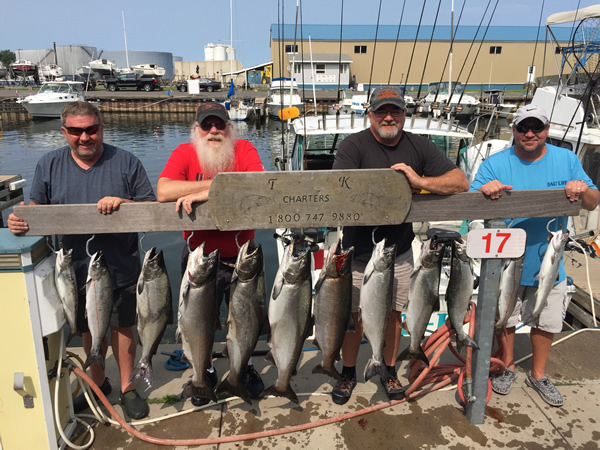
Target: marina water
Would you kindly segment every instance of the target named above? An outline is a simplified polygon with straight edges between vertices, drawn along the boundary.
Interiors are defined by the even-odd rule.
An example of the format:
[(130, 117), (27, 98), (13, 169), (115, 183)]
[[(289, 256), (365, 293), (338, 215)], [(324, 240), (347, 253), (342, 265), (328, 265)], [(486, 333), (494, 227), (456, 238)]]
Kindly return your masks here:
[[(171, 153), (180, 143), (189, 142), (194, 114), (104, 114), (104, 141), (130, 151), (140, 159), (155, 190), (157, 180)], [(29, 182), (24, 189), (25, 202), (29, 202), (29, 185), (33, 179), (35, 167), (40, 157), (50, 151), (66, 145), (59, 119), (39, 121), (25, 120), (0, 122), (0, 175), (20, 175)], [(238, 137), (249, 140), (257, 149), (266, 170), (274, 170), (273, 158), (278, 154), (282, 140), (281, 121), (263, 122), (232, 122)], [(184, 242), (181, 231), (147, 233), (141, 244), (146, 251), (154, 246), (163, 251), (171, 284), (173, 296), (173, 307), (176, 314), (181, 275), (180, 262)], [(262, 245), (265, 258), (265, 272), (268, 294), (271, 288), (278, 264), (273, 230), (257, 230), (256, 241)], [(509, 123), (502, 119), (491, 128), (492, 137), (507, 138), (510, 134)], [(169, 325), (162, 342), (174, 343), (175, 325)], [(476, 135), (482, 135), (488, 120), (481, 120)], [(226, 324), (226, 309), (224, 305), (221, 312), (221, 324)], [(221, 330), (215, 339), (222, 342), (225, 338), (225, 333)], [(4, 225), (12, 209), (3, 212)], [(69, 188), (77, 190), (77, 185)], [(74, 345), (80, 344), (73, 340)]]

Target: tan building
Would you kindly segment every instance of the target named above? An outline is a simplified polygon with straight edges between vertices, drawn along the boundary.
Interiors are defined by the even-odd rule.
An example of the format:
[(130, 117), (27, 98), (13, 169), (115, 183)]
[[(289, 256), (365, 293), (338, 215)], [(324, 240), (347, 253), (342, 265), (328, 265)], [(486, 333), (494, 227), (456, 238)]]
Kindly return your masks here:
[[(466, 84), (468, 90), (503, 89), (510, 90), (521, 89), (525, 82), (551, 78), (556, 78), (562, 57), (560, 47), (568, 45), (570, 28), (553, 30), (560, 44), (544, 42), (545, 30), (539, 30), (539, 40), (536, 45), (537, 27), (490, 26), (486, 33), (484, 26), (478, 31), (476, 26), (463, 26), (457, 29), (450, 63), (450, 42), (451, 30), (449, 26), (438, 26), (431, 41), (432, 26), (420, 26), (419, 37), (415, 44), (416, 26), (403, 26), (397, 42), (397, 26), (379, 25), (377, 43), (374, 39), (376, 26), (366, 25), (350, 25), (343, 28), (341, 50), (339, 25), (303, 25), (303, 36), (311, 36), (312, 54), (331, 61), (323, 70), (328, 71), (327, 83), (316, 83), (317, 88), (337, 89), (338, 79), (342, 88), (348, 88), (354, 79), (363, 86), (389, 84), (405, 85), (415, 98), (421, 85), (421, 98), (427, 93), (427, 83), (452, 80)], [(293, 42), (294, 25), (285, 25), (282, 34), (284, 39), (278, 40), (278, 25), (271, 25), (271, 57), (274, 64), (273, 77), (290, 76), (291, 62), (294, 57), (295, 74), (297, 85), (302, 86), (301, 72), (304, 67), (305, 87), (312, 87), (306, 74), (312, 70), (308, 42)], [(338, 64), (341, 55), (342, 65)]]

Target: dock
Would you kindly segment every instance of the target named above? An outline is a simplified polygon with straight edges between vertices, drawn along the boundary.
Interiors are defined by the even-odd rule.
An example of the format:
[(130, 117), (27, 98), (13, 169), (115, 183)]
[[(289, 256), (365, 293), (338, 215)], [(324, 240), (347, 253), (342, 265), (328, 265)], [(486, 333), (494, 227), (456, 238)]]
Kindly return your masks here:
[[(597, 394), (600, 388), (600, 362), (591, 352), (600, 345), (600, 333), (596, 330), (586, 330), (579, 333), (562, 333), (555, 336), (555, 342), (566, 338), (552, 348), (547, 367), (548, 376), (555, 382), (565, 399), (564, 407), (554, 408), (546, 404), (525, 382), (525, 373), (531, 369), (530, 348), (528, 336), (518, 333), (515, 348), (518, 377), (509, 396), (493, 394), (486, 407), (485, 422), (480, 425), (470, 425), (457, 398), (455, 382), (444, 390), (434, 391), (411, 401), (389, 402), (377, 378), (365, 383), (362, 373), (358, 374), (358, 383), (349, 402), (343, 406), (335, 405), (331, 399), (333, 381), (323, 375), (310, 373), (321, 359), (321, 354), (307, 340), (297, 373), (292, 379), (292, 387), (300, 399), (299, 406), (283, 398), (269, 397), (247, 404), (237, 398), (221, 399), (204, 407), (196, 408), (188, 400), (167, 404), (162, 401), (166, 395), (179, 396), (183, 386), (191, 377), (192, 370), (170, 371), (163, 366), (169, 356), (161, 355), (182, 347), (175, 345), (161, 345), (153, 361), (154, 373), (154, 386), (148, 389), (142, 384), (138, 385), (141, 395), (152, 400), (149, 418), (134, 428), (147, 435), (162, 439), (185, 440), (205, 440), (206, 446), (175, 444), (164, 448), (217, 448), (221, 449), (260, 448), (302, 448), (311, 449), (334, 448), (358, 449), (373, 448), (383, 449), (512, 448), (549, 448), (562, 449), (595, 448), (599, 440), (597, 418), (600, 412)], [(156, 448), (150, 444), (132, 436), (117, 425), (106, 426), (98, 423), (94, 426), (95, 438), (92, 449), (118, 448), (132, 450)], [(107, 358), (107, 376), (112, 380), (113, 391), (107, 398), (113, 404), (119, 403), (116, 363), (110, 349)], [(252, 360), (267, 386), (275, 380), (276, 369), (256, 355)], [(357, 369), (361, 373), (370, 355), (370, 347), (365, 343), (360, 349)], [(228, 361), (218, 357), (213, 363), (221, 380), (228, 370)], [(399, 379), (406, 388), (410, 383), (407, 378), (408, 364), (403, 361), (398, 368)], [(88, 441), (89, 436), (81, 425), (73, 433), (80, 436), (74, 442), (80, 445)], [(285, 433), (249, 439), (243, 437), (259, 432)], [(68, 348), (72, 352), (83, 357), (82, 348)], [(400, 350), (408, 346), (409, 338), (401, 339)], [(261, 341), (257, 350), (265, 350), (266, 343)], [(443, 358), (443, 362), (457, 362), (452, 358)], [(117, 413), (123, 414), (121, 407), (116, 405)], [(323, 420), (331, 423), (320, 425)]]

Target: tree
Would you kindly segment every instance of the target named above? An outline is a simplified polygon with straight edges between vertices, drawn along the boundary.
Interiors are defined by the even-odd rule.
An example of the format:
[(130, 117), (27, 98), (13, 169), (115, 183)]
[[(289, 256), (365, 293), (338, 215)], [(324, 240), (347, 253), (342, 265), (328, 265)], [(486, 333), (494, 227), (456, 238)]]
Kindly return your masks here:
[(15, 53), (9, 50), (3, 50), (1, 51), (0, 52), (0, 61), (4, 66), (4, 67), (8, 68), (10, 64), (16, 60), (16, 58)]

